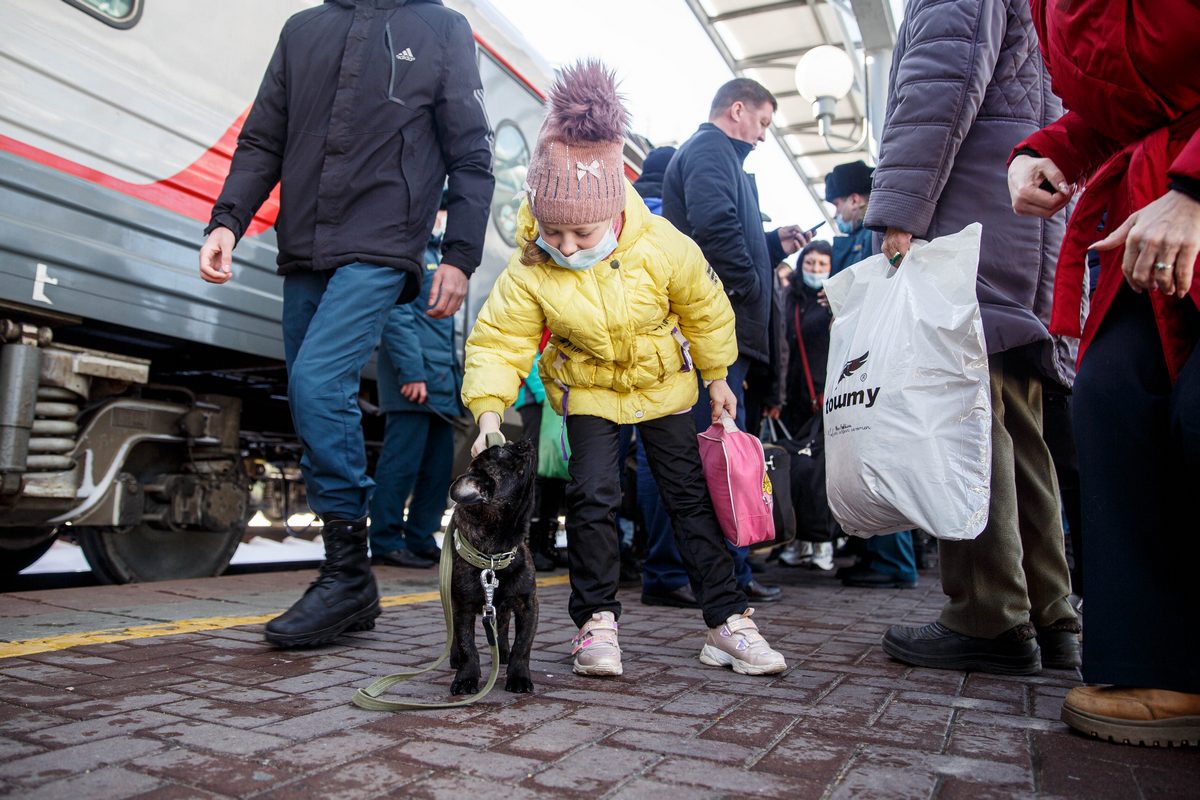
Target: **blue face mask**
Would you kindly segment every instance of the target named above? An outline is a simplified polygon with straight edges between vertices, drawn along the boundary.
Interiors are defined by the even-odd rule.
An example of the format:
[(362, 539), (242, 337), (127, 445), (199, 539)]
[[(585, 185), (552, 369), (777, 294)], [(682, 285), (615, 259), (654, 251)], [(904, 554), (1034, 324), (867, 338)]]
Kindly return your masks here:
[(802, 271), (802, 277), (805, 284), (811, 288), (818, 290), (822, 289), (825, 282), (829, 277), (828, 273), (818, 274)]
[(593, 247), (579, 250), (569, 256), (565, 256), (555, 247), (549, 244), (539, 235), (535, 243), (547, 253), (558, 266), (575, 271), (585, 271), (600, 262), (617, 248), (618, 242), (616, 235), (613, 229), (609, 227), (601, 241)]
[(839, 231), (844, 234), (851, 234), (857, 229), (857, 223), (847, 221), (840, 215), (838, 215), (835, 220), (836, 225)]

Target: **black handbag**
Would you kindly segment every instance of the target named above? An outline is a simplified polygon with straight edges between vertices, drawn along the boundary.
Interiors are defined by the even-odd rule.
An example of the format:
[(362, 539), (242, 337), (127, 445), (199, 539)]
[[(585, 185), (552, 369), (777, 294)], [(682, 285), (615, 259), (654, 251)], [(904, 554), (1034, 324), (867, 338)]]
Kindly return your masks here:
[(829, 508), (826, 486), (826, 465), (825, 461), (823, 415), (816, 413), (794, 437), (781, 443), (791, 457), (790, 468), (790, 482), (797, 525), (796, 535), (801, 540), (815, 542), (829, 542), (842, 533)]
[(775, 531), (775, 539), (752, 545), (752, 549), (772, 548), (790, 543), (797, 537), (797, 520), (792, 499), (791, 474), (791, 456), (781, 443), (784, 439), (779, 436), (781, 430), (786, 437), (787, 430), (780, 421), (764, 417), (760, 430), (759, 437), (762, 442), (767, 474), (773, 488), (773, 516)]

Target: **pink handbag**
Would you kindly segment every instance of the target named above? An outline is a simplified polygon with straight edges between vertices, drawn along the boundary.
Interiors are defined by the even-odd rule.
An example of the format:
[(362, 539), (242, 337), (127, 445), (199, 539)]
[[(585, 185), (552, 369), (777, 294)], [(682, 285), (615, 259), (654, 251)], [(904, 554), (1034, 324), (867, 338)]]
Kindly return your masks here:
[(739, 430), (731, 417), (723, 416), (720, 424), (714, 424), (705, 432), (698, 434), (699, 449), (707, 485), (719, 523), (726, 538), (735, 546), (746, 546), (775, 539), (772, 484), (767, 474), (763, 448), (758, 438)]

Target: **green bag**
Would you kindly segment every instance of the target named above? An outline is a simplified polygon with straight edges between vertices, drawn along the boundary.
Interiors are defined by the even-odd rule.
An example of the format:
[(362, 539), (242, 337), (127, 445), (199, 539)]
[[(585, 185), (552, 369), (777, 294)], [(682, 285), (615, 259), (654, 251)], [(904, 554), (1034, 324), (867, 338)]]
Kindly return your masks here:
[[(565, 437), (564, 420), (554, 409), (548, 401), (543, 401), (539, 438), (537, 476), (541, 477), (566, 480), (570, 480), (569, 465), (570, 449)], [(567, 447), (567, 458), (563, 456), (563, 446)]]

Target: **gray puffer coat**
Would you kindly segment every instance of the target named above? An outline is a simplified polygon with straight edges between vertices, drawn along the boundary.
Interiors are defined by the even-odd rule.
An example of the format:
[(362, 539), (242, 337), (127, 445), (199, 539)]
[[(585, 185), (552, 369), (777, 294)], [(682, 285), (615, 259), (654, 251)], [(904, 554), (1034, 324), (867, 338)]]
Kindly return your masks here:
[(1066, 219), (1065, 211), (1048, 220), (1014, 215), (1009, 197), (1006, 160), (1015, 145), (1064, 113), (1061, 102), (1054, 96), (1039, 51), (1028, 0), (909, 0), (892, 62), (885, 124), (865, 224), (879, 232), (891, 226), (927, 240), (957, 232), (975, 220), (984, 225), (977, 290), (989, 354), (1033, 344), (1041, 372), (1067, 387), (1073, 383), (1076, 341), (1051, 338), (1048, 328), (1055, 268)]

